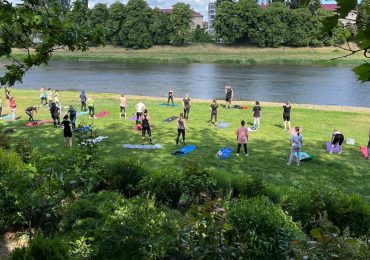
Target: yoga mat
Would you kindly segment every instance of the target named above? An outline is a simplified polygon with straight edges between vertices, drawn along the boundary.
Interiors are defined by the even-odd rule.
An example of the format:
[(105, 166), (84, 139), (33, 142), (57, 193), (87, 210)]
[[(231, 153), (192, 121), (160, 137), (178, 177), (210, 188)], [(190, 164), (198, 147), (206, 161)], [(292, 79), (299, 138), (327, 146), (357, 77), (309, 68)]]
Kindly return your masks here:
[(231, 156), (233, 149), (231, 148), (220, 148), (220, 149), (215, 156), (216, 157), (223, 159), (227, 159)]
[[(306, 152), (300, 152), (300, 161), (310, 160), (313, 159), (313, 156)], [(297, 153), (295, 151), (294, 156), (297, 157)]]
[(129, 144), (125, 144), (121, 147), (129, 149), (142, 149), (147, 150), (160, 149), (163, 147), (159, 144), (151, 145), (139, 145)]
[[(327, 152), (330, 152), (331, 148), (331, 143), (329, 140), (327, 143), (326, 141), (326, 146)], [(334, 148), (333, 153), (339, 153), (339, 145), (337, 144)]]
[(88, 113), (88, 111), (79, 111), (81, 112), (77, 112), (77, 116), (87, 115)]
[(169, 104), (169, 105), (166, 103), (163, 103), (159, 104), (159, 106), (164, 107), (179, 107), (179, 105), (177, 104), (173, 104), (175, 105)]
[(164, 120), (164, 122), (171, 122), (177, 119), (179, 117), (175, 116), (172, 116)]
[(221, 122), (218, 126), (218, 128), (224, 129), (225, 128), (226, 128), (230, 126), (230, 123), (225, 122)]
[(346, 144), (353, 145), (355, 144), (355, 140), (353, 138), (349, 138), (346, 140)]
[(37, 126), (43, 124), (45, 124), (53, 122), (52, 120), (46, 119), (47, 120), (34, 121), (34, 123), (32, 122), (27, 123), (26, 126), (32, 127)]
[(365, 145), (364, 147), (360, 147), (360, 150), (365, 159), (368, 158), (369, 154), (368, 153), (367, 147)]
[(100, 142), (105, 139), (109, 137), (107, 136), (99, 136), (93, 139), (88, 140), (87, 143), (83, 142), (80, 144), (84, 145), (88, 143), (91, 143), (89, 142), (96, 144), (94, 143)]
[(137, 124), (136, 126), (135, 124), (134, 130), (139, 131), (143, 130), (142, 129), (142, 128), (141, 124)]
[(0, 119), (7, 120), (12, 118), (12, 115), (5, 115), (1, 117), (0, 118)]
[(253, 132), (257, 131), (257, 128), (252, 126), (251, 128), (248, 128), (248, 131)]
[(87, 132), (91, 130), (91, 127), (90, 126), (86, 126), (81, 128), (77, 128), (73, 131), (78, 131), (83, 132), (81, 133)]
[(194, 145), (189, 145), (185, 146), (178, 150), (173, 153), (173, 155), (184, 155), (189, 153), (196, 149), (196, 146)]
[(103, 111), (95, 115), (96, 118), (101, 118), (106, 116), (109, 115), (109, 112), (105, 111)]
[(136, 121), (137, 116), (135, 115), (129, 118), (128, 119), (132, 121)]

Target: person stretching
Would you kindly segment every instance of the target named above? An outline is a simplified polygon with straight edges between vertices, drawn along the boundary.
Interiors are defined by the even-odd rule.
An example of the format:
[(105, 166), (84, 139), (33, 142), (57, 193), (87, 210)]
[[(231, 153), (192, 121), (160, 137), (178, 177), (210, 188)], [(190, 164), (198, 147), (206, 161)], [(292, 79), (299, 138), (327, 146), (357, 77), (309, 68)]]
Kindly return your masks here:
[(143, 145), (144, 143), (145, 139), (145, 135), (147, 131), (149, 138), (149, 143), (152, 144), (152, 140), (151, 129), (150, 117), (149, 117), (147, 109), (146, 110), (145, 108), (143, 116), (142, 114), (141, 116), (142, 134), (142, 139), (141, 137), (142, 143)]
[(87, 97), (86, 94), (84, 90), (83, 89), (80, 95), (81, 107), (81, 111), (87, 111), (86, 106)]
[(136, 124), (139, 124), (139, 118), (141, 118), (141, 116), (142, 116), (145, 109), (146, 109), (145, 105), (141, 102), (140, 102), (135, 106), (136, 110)]
[(185, 98), (183, 100), (184, 116), (185, 119), (188, 119), (189, 114), (191, 106), (191, 99), (190, 99), (188, 94), (186, 94)]
[(185, 141), (185, 137), (186, 125), (184, 117), (183, 118), (183, 113), (180, 113), (177, 122), (177, 126), (178, 132), (176, 141), (176, 145), (178, 145), (179, 141), (180, 135), (182, 135), (183, 145), (186, 145)]
[(89, 117), (90, 119), (95, 118), (96, 118), (95, 115), (95, 101), (92, 96), (89, 96), (86, 103), (88, 107), (89, 111)]
[(5, 90), (6, 106), (8, 108), (10, 108), (10, 106), (11, 92), (9, 86), (6, 86)]
[[(211, 105), (210, 104), (211, 113), (211, 117), (209, 122), (209, 126), (211, 126), (211, 124), (215, 124), (213, 125), (217, 126), (217, 119), (218, 109), (218, 105), (215, 99), (213, 99), (213, 101)], [(213, 119), (214, 117), (215, 121), (213, 123)]]
[(168, 101), (167, 105), (169, 105), (170, 99), (172, 102), (173, 107), (174, 105), (173, 96), (174, 92), (172, 88), (171, 87), (168, 91)]
[(34, 121), (33, 114), (34, 112), (37, 113), (38, 107), (36, 106), (33, 106), (29, 107), (25, 109), (25, 113), (29, 116), (29, 122)]
[(59, 107), (56, 106), (55, 102), (52, 102), (51, 105), (50, 111), (52, 119), (53, 119), (54, 126), (57, 127), (57, 124), (60, 125), (60, 118), (59, 116), (60, 112)]
[[(283, 112), (284, 128), (285, 132), (286, 130), (291, 128), (290, 117), (291, 106), (288, 100), (283, 106)], [(287, 127), (288, 125), (288, 129)]]
[(259, 128), (260, 126), (260, 113), (262, 109), (261, 108), (259, 101), (257, 101), (256, 100), (255, 105), (253, 108), (254, 125), (254, 127), (255, 127)]
[(50, 109), (53, 102), (53, 98), (52, 89), (50, 88), (48, 88), (48, 93), (47, 95), (49, 107)]
[(344, 140), (344, 138), (343, 134), (339, 131), (335, 129), (332, 133), (331, 136), (331, 141), (332, 139), (331, 145), (331, 149), (329, 153), (329, 154), (333, 154), (334, 149), (336, 145), (339, 145), (339, 150), (338, 154), (340, 154), (342, 153), (342, 149), (341, 147)]
[(12, 120), (16, 120), (16, 106), (17, 108), (16, 102), (14, 98), (15, 97), (10, 97), (9, 103), (9, 107), (12, 113)]
[(296, 162), (298, 167), (300, 164), (300, 154), (303, 143), (303, 137), (300, 132), (300, 128), (299, 127), (295, 127), (295, 133), (292, 133), (290, 138), (291, 144), (291, 153), (287, 165), (290, 166), (292, 161), (294, 157), (294, 154), (297, 153)]
[(122, 93), (120, 97), (120, 120), (122, 117), (126, 118), (126, 114), (127, 100), (124, 94)]
[(249, 156), (247, 149), (247, 145), (249, 138), (248, 134), (248, 130), (245, 126), (245, 122), (243, 119), (241, 122), (241, 126), (236, 130), (236, 134), (238, 143), (237, 154), (235, 155), (239, 156), (241, 147), (242, 143), (243, 144), (245, 153), (245, 156)]
[(233, 88), (232, 90), (231, 86), (227, 85), (226, 87), (225, 85), (225, 91), (226, 95), (225, 102), (226, 100), (225, 107), (226, 108), (231, 108), (231, 102), (233, 98)]
[(76, 127), (76, 122), (77, 112), (75, 108), (71, 105), (69, 108), (68, 112), (67, 112), (69, 115), (70, 120), (71, 120), (72, 127), (73, 131)]
[(64, 135), (65, 145), (67, 147), (72, 147), (72, 136), (71, 123), (68, 119), (68, 115), (65, 115), (63, 118), (62, 124), (64, 127), (64, 132), (63, 130)]

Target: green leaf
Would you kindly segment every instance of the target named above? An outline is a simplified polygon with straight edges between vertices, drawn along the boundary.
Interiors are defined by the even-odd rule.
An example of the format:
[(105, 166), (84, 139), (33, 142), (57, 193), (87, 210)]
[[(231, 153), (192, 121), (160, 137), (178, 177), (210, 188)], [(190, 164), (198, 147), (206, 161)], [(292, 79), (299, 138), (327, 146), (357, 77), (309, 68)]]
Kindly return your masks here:
[(337, 0), (337, 12), (339, 13), (340, 17), (341, 18), (345, 18), (348, 14), (351, 11), (356, 9), (357, 5), (357, 1), (355, 0)]
[(370, 65), (369, 63), (365, 63), (353, 69), (353, 70), (356, 74), (359, 77), (357, 78), (363, 82), (370, 81)]

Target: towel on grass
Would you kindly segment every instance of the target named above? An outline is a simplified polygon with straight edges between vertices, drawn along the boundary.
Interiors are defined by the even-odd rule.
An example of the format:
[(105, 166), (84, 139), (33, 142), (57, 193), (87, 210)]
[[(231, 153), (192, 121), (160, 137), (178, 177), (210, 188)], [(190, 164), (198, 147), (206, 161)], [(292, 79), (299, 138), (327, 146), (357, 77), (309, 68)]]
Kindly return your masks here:
[(233, 149), (231, 148), (220, 148), (220, 150), (216, 153), (215, 157), (217, 157), (223, 159), (227, 159), (231, 156)]
[(44, 119), (46, 120), (42, 120), (30, 122), (26, 124), (26, 126), (33, 127), (38, 125), (45, 124), (53, 122), (53, 121), (49, 119)]
[(230, 126), (230, 123), (225, 122), (221, 122), (218, 126), (218, 128), (224, 129), (225, 128), (226, 128)]
[(125, 144), (121, 147), (129, 149), (140, 149), (151, 150), (156, 149), (160, 149), (163, 147), (159, 144), (149, 145), (139, 145), (129, 144)]
[(11, 113), (10, 115), (6, 114), (2, 116), (1, 115), (0, 119), (7, 120), (11, 119), (12, 117)]
[(81, 112), (77, 112), (77, 116), (87, 115), (89, 112), (87, 111), (79, 111)]
[(173, 104), (162, 103), (160, 104), (159, 105), (159, 106), (164, 107), (180, 107), (178, 106), (180, 105), (176, 104), (171, 105)]
[[(300, 161), (310, 160), (313, 159), (313, 156), (310, 154), (306, 152), (300, 152)], [(294, 156), (297, 157), (297, 152), (296, 153), (295, 151)]]
[(172, 116), (164, 120), (164, 122), (171, 122), (177, 119), (179, 117), (175, 116)]
[(368, 152), (367, 147), (365, 146), (361, 147), (360, 146), (360, 150), (365, 159), (367, 159), (369, 155)]
[(253, 132), (257, 131), (257, 128), (254, 126), (250, 127), (248, 127), (248, 131)]
[(136, 121), (137, 117), (135, 114), (134, 116), (133, 116), (129, 118), (128, 119), (132, 121)]
[(82, 142), (81, 145), (85, 145), (89, 143), (93, 143), (94, 144), (98, 142), (100, 142), (105, 139), (109, 137), (107, 136), (99, 136), (93, 139), (91, 139), (86, 142)]
[(355, 140), (353, 138), (349, 138), (346, 140), (346, 144), (353, 145), (355, 144)]
[[(331, 150), (332, 143), (329, 141), (327, 142), (326, 143), (326, 148), (327, 152), (330, 152)], [(340, 149), (339, 151), (339, 145), (337, 144), (334, 148), (333, 153), (339, 153)]]
[(189, 153), (196, 149), (196, 146), (194, 145), (188, 145), (186, 146), (185, 146), (174, 152), (173, 155), (184, 155)]
[(110, 113), (106, 111), (103, 111), (95, 115), (96, 118), (101, 118), (106, 116), (110, 114)]

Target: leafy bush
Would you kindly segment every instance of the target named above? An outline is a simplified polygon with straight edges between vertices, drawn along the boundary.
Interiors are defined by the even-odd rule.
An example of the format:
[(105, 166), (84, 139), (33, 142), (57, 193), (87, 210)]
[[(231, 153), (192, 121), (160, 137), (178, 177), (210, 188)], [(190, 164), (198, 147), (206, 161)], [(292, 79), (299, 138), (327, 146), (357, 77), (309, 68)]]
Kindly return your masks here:
[(139, 183), (138, 186), (139, 189), (144, 192), (148, 192), (155, 195), (156, 200), (161, 203), (172, 207), (176, 207), (178, 203), (183, 192), (183, 176), (177, 170), (173, 169), (166, 169), (166, 171), (159, 171), (161, 170), (154, 171), (149, 175), (144, 177)]
[(6, 150), (10, 149), (10, 140), (8, 135), (3, 132), (1, 128), (0, 129), (0, 149), (2, 149)]
[(33, 156), (32, 156), (34, 152), (31, 144), (27, 139), (23, 138), (16, 144), (15, 150), (19, 155), (23, 162), (28, 163), (30, 162)]
[(28, 247), (24, 248), (18, 248), (14, 250), (10, 256), (10, 260), (22, 260), (27, 259), (34, 260), (38, 259), (49, 260), (64, 260), (68, 259), (68, 249), (67, 245), (57, 238), (52, 239), (46, 238), (42, 236), (38, 236), (31, 241)]
[(137, 195), (139, 192), (136, 186), (147, 174), (146, 170), (142, 167), (142, 163), (138, 160), (134, 158), (126, 158), (122, 159), (118, 159), (114, 161), (109, 163), (104, 167), (102, 176), (106, 181), (107, 189), (112, 190), (116, 190), (122, 193), (126, 196), (129, 197)]
[(266, 198), (255, 198), (253, 199), (243, 199), (233, 204), (230, 209), (229, 218), (230, 224), (238, 229), (238, 238), (235, 242), (245, 244), (245, 250), (240, 252), (240, 257), (247, 259), (284, 259), (284, 253), (289, 248), (291, 241), (304, 238), (304, 234), (300, 229), (299, 225), (291, 220), (289, 216), (285, 214), (283, 210), (279, 206), (275, 205)]
[(276, 195), (271, 191), (269, 189), (266, 184), (263, 183), (261, 178), (252, 177), (244, 175), (235, 175), (231, 180), (232, 189), (232, 193), (233, 197), (244, 197), (251, 198), (261, 196), (266, 196), (270, 198), (270, 199), (274, 201), (278, 200)]

